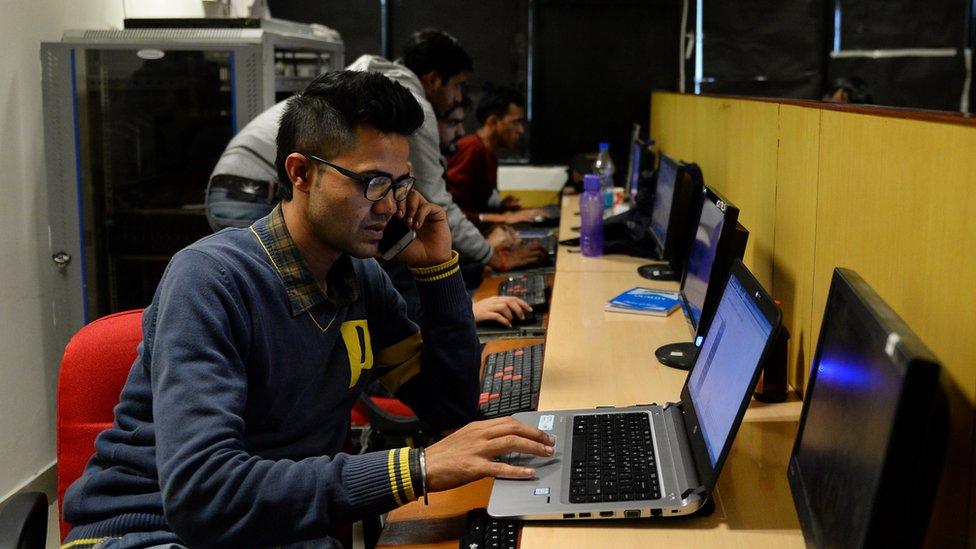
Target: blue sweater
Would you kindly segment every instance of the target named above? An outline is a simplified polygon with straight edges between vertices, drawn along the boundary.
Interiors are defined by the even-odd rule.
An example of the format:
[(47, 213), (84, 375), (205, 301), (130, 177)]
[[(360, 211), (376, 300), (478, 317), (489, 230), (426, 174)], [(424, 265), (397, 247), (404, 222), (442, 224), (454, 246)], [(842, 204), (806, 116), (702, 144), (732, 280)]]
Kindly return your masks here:
[(324, 537), (336, 526), (391, 509), (420, 495), (407, 469), (407, 449), (353, 455), (338, 453), (346, 438), (350, 410), (369, 381), (378, 379), (436, 428), (460, 427), (477, 413), (479, 350), (470, 303), (454, 259), (445, 265), (414, 271), (425, 312), (421, 330), (407, 318), (403, 302), (376, 261), (340, 257), (329, 273), (327, 295), (320, 290), (289, 235), (278, 208), (248, 229), (228, 229), (199, 241), (174, 255), (143, 318), (143, 341), (116, 408), (114, 426), (97, 437), (95, 454), (82, 477), (69, 488), (64, 501), (64, 518), (74, 526), (68, 541), (158, 530), (170, 531), (191, 546), (274, 545)]

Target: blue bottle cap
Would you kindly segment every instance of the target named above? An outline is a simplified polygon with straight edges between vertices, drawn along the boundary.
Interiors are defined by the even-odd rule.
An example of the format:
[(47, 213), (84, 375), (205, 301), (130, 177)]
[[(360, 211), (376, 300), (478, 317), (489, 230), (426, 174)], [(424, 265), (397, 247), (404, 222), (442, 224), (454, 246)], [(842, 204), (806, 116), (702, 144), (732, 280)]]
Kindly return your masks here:
[(604, 152), (609, 150), (609, 143), (607, 142), (600, 142), (599, 144), (599, 148), (600, 152)]
[(584, 191), (599, 191), (601, 186), (600, 183), (600, 177), (595, 174), (584, 174)]

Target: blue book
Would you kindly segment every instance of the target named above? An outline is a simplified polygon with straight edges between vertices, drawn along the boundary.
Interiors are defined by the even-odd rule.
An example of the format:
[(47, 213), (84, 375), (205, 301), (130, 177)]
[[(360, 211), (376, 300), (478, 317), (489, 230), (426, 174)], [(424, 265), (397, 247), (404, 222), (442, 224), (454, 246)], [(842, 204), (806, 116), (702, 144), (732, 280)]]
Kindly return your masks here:
[(604, 308), (608, 311), (661, 316), (666, 316), (680, 307), (681, 302), (678, 294), (671, 292), (636, 287), (620, 294), (609, 301)]

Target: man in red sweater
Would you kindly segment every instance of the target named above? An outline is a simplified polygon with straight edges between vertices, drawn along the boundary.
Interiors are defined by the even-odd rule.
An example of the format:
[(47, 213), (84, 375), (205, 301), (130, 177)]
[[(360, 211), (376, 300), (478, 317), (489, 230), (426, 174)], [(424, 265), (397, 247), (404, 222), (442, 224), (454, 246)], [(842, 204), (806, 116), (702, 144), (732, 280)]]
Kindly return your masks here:
[(497, 188), (498, 150), (513, 150), (524, 132), (525, 112), (523, 95), (509, 88), (500, 87), (487, 92), (480, 102), (476, 111), (476, 118), (481, 126), (476, 132), (459, 140), (456, 153), (448, 159), (447, 186), (455, 202), (472, 222), (485, 224), (494, 223), (512, 224), (531, 221), (545, 213), (538, 209), (520, 209), (518, 199), (510, 196), (500, 200)]

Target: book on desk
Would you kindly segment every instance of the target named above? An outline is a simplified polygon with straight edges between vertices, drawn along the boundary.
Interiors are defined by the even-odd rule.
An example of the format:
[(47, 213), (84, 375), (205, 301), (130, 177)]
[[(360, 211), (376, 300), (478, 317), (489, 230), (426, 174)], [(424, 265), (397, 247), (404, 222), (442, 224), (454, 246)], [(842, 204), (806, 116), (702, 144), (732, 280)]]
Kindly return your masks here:
[(680, 295), (673, 292), (660, 291), (641, 287), (634, 287), (616, 296), (607, 302), (605, 306), (605, 311), (658, 316), (667, 316), (681, 306)]

